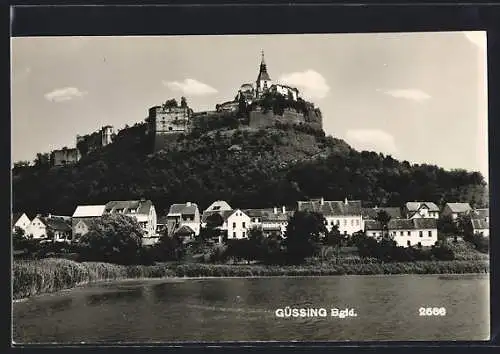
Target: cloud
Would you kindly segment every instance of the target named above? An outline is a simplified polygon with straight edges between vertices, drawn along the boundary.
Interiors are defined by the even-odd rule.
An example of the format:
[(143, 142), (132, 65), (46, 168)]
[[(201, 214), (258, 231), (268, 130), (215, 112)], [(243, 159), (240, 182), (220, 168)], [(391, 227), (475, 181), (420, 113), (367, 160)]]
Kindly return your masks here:
[(484, 31), (466, 31), (468, 32), (463, 32), (463, 33), (467, 39), (481, 49), (484, 50), (486, 49), (487, 40), (486, 39), (486, 32)]
[(330, 90), (330, 88), (327, 83), (324, 77), (319, 73), (310, 69), (302, 72), (295, 72), (282, 75), (279, 79), (279, 81), (285, 84), (296, 87), (300, 90), (302, 95), (311, 99), (320, 99), (325, 97)]
[(394, 137), (388, 133), (382, 130), (374, 129), (357, 129), (355, 130), (348, 130), (346, 134), (346, 139), (348, 143), (352, 145), (354, 149), (361, 150), (365, 150), (370, 151), (381, 152), (385, 154), (396, 155), (398, 152), (395, 142)]
[(196, 80), (187, 78), (183, 82), (175, 81), (163, 81), (163, 85), (167, 86), (170, 89), (174, 91), (180, 91), (187, 95), (196, 96), (201, 96), (219, 92), (214, 88), (206, 84)]
[(57, 102), (61, 102), (70, 100), (74, 98), (81, 97), (87, 94), (88, 93), (84, 91), (80, 91), (78, 88), (72, 87), (66, 87), (64, 88), (56, 89), (50, 92), (45, 94), (44, 96), (48, 101)]
[(425, 92), (421, 90), (417, 89), (405, 89), (385, 90), (378, 89), (375, 91), (380, 92), (389, 95), (395, 98), (402, 98), (412, 100), (419, 102), (422, 102), (426, 100), (431, 98), (431, 96)]

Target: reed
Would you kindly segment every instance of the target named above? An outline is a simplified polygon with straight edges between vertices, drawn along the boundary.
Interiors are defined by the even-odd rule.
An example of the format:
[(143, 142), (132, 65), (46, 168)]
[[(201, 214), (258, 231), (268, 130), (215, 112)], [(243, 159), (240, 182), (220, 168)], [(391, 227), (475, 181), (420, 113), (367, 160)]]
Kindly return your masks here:
[(150, 266), (140, 265), (126, 266), (97, 262), (84, 262), (80, 263), (65, 259), (49, 258), (35, 261), (15, 260), (13, 266), (13, 299), (19, 299), (42, 293), (48, 293), (70, 288), (83, 284), (97, 281), (148, 278), (189, 277), (245, 277), (268, 276), (313, 276), (348, 275), (405, 274), (453, 274), (476, 273), (489, 273), (489, 261), (481, 260), (428, 261), (379, 263), (371, 262), (367, 263), (329, 264), (308, 264), (291, 266), (237, 265), (186, 263), (188, 264), (164, 263)]

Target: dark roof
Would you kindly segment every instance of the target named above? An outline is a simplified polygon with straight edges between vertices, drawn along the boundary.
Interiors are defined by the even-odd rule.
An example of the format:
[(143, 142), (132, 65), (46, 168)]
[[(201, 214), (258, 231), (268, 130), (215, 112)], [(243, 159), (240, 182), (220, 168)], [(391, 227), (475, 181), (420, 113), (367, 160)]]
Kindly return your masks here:
[(41, 217), (42, 222), (49, 228), (58, 231), (70, 231), (72, 230), (70, 225), (62, 218), (58, 218), (50, 217), (52, 218), (45, 217)]
[(262, 218), (262, 222), (271, 221), (286, 221), (293, 215), (293, 211), (285, 210), (285, 213), (283, 213), (281, 208), (277, 208), (277, 212), (274, 214), (274, 208), (264, 208), (260, 209), (244, 209), (243, 212), (252, 218)]
[(166, 224), (168, 220), (168, 219), (167, 215), (163, 215), (157, 218), (157, 224)]
[(431, 211), (439, 211), (439, 208), (435, 203), (431, 202), (407, 202), (406, 205), (406, 209), (407, 207), (408, 211), (417, 211), (419, 210), (421, 206), (425, 205)]
[(366, 220), (364, 224), (365, 226), (365, 230), (382, 230), (382, 226), (381, 223), (378, 222), (373, 220)]
[(472, 225), (474, 230), (475, 229), (489, 229), (489, 224), (486, 220), (482, 219), (471, 219)]
[(193, 203), (183, 203), (181, 204), (172, 204), (171, 206), (168, 214), (180, 214), (184, 215), (187, 214), (192, 215), (190, 214), (195, 214), (198, 208), (197, 204)]
[(397, 207), (379, 207), (375, 208), (363, 208), (362, 211), (364, 217), (372, 219), (375, 219), (380, 211), (383, 210), (387, 212), (391, 218), (392, 219), (402, 218), (401, 208)]
[(351, 201), (347, 201), (347, 205), (344, 201), (325, 201), (321, 205), (321, 200), (313, 199), (309, 201), (298, 201), (298, 210), (303, 211), (318, 212), (324, 215), (328, 215), (339, 216), (343, 215), (348, 216), (357, 215), (361, 215), (362, 213), (361, 201), (355, 200)]
[(433, 218), (416, 218), (414, 219), (391, 219), (388, 224), (388, 228), (391, 229), (433, 229), (437, 228), (437, 220)]
[(457, 213), (463, 213), (467, 212), (471, 210), (471, 207), (469, 203), (447, 203), (446, 205), (449, 207), (452, 212)]
[(124, 213), (129, 213), (131, 210), (138, 209), (136, 213), (139, 214), (148, 214), (153, 204), (150, 200), (130, 200), (126, 201), (111, 201), (106, 204), (105, 208), (105, 212), (110, 213), (114, 212), (117, 209), (124, 209)]
[(175, 234), (185, 235), (187, 234), (189, 235), (195, 233), (195, 231), (189, 226), (187, 225), (183, 225), (177, 229), (174, 233)]

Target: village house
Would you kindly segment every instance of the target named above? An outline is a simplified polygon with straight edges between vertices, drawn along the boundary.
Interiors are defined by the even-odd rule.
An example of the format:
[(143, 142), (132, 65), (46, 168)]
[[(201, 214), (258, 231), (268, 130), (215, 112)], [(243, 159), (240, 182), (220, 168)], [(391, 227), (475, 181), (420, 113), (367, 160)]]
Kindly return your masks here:
[(31, 222), (29, 226), (29, 233), (28, 237), (39, 240), (48, 240), (51, 236), (54, 242), (67, 242), (71, 241), (72, 237), (72, 231), (70, 221), (70, 217), (60, 216), (54, 216), (50, 214), (45, 217), (40, 214), (38, 214)]
[(71, 222), (74, 241), (78, 239), (82, 236), (88, 233), (91, 224), (100, 218), (104, 214), (106, 206), (104, 205), (80, 205), (76, 207), (76, 208), (72, 216)]
[(200, 234), (200, 215), (199, 210), (197, 204), (190, 202), (185, 202), (187, 203), (172, 204), (167, 215), (167, 229), (169, 235), (174, 235), (177, 231), (177, 233), (182, 231), (183, 234), (192, 234), (193, 237)]
[(248, 237), (248, 231), (250, 228), (250, 217), (240, 209), (233, 210), (220, 212), (223, 219), (223, 223), (220, 229), (226, 233), (227, 233), (227, 239), (243, 239)]
[(439, 219), (439, 207), (435, 203), (431, 202), (407, 202), (404, 207), (404, 211), (403, 213), (407, 219), (420, 218), (430, 218)]
[[(433, 218), (416, 218), (412, 219), (391, 219), (388, 224), (388, 229), (389, 237), (396, 242), (397, 246), (405, 247), (416, 246), (428, 247), (434, 245), (437, 240), (438, 235), (437, 226), (437, 220)], [(383, 232), (381, 223), (371, 220), (365, 221), (365, 235), (371, 237), (375, 237), (378, 241), (383, 237)]]
[(441, 213), (442, 216), (449, 216), (454, 220), (455, 220), (460, 216), (469, 214), (472, 210), (472, 209), (469, 203), (446, 203)]
[(256, 227), (262, 229), (264, 236), (268, 237), (272, 235), (284, 237), (288, 223), (289, 218), (293, 215), (293, 211), (286, 210), (285, 205), (280, 208), (274, 207), (275, 208), (261, 209), (247, 209), (243, 210), (245, 214), (250, 217), (250, 228)]
[(489, 208), (483, 208), (479, 209), (474, 209), (470, 214), (471, 218), (474, 219), (482, 219), (489, 223)]
[(477, 234), (482, 236), (485, 237), (489, 237), (489, 222), (484, 219), (471, 219), (473, 234)]
[(323, 198), (306, 201), (298, 201), (298, 211), (302, 211), (317, 212), (321, 214), (325, 217), (327, 230), (330, 232), (334, 225), (337, 225), (340, 232), (345, 235), (352, 235), (357, 232), (364, 230), (364, 221), (362, 215), (361, 201), (358, 200), (350, 201), (347, 198), (343, 201), (325, 201)]
[(24, 231), (24, 234), (27, 235), (29, 230), (29, 226), (31, 222), (31, 221), (28, 216), (24, 213), (13, 213), (12, 215), (11, 224), (12, 228), (12, 232), (15, 232), (17, 227)]
[(216, 200), (218, 201), (215, 201), (208, 207), (204, 210), (201, 219), (201, 225), (204, 229), (207, 225), (207, 220), (210, 216), (214, 214), (218, 214), (222, 217), (221, 213), (225, 211), (229, 211), (233, 209), (232, 208), (226, 201), (220, 200)]
[(156, 233), (157, 225), (157, 216), (155, 208), (151, 200), (140, 199), (142, 200), (112, 201), (108, 202), (105, 206), (105, 210), (104, 214), (120, 214), (135, 218), (141, 227), (143, 232), (143, 243), (152, 243), (156, 242), (158, 238)]

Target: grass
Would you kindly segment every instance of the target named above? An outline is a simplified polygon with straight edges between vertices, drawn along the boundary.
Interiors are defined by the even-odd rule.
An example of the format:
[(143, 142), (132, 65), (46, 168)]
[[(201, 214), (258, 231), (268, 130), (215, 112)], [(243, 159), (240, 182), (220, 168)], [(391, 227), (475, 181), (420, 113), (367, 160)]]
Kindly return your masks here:
[(314, 264), (291, 266), (235, 265), (223, 265), (190, 263), (186, 264), (166, 263), (149, 266), (124, 266), (106, 263), (94, 262), (87, 262), (79, 263), (71, 260), (63, 259), (48, 258), (34, 261), (15, 260), (13, 266), (13, 299), (19, 299), (43, 293), (49, 293), (96, 281), (148, 278), (185, 277), (241, 277), (264, 276), (312, 276), (347, 275), (404, 274), (452, 274), (475, 273), (488, 273), (489, 269), (488, 261), (481, 260), (467, 261), (462, 260), (448, 261), (430, 261), (395, 263), (364, 263), (342, 264)]

